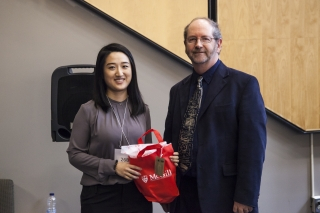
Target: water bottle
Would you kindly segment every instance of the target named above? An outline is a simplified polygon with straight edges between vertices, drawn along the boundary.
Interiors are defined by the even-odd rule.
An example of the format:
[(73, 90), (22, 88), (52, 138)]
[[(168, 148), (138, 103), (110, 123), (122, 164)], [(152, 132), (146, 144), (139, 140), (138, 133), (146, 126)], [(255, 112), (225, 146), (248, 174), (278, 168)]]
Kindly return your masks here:
[(56, 213), (56, 199), (54, 195), (54, 193), (50, 193), (48, 198), (47, 201), (47, 212), (45, 213)]

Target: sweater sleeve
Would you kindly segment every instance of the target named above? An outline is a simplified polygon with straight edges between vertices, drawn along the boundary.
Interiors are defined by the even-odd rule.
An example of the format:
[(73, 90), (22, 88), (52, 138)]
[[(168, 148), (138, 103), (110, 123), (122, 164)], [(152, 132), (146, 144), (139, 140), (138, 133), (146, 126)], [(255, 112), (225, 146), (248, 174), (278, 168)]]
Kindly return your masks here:
[(92, 177), (98, 181), (96, 182), (103, 182), (103, 180), (106, 176), (115, 174), (114, 166), (115, 160), (107, 159), (103, 159), (89, 154), (90, 141), (92, 128), (91, 127), (91, 120), (95, 120), (93, 119), (94, 114), (92, 111), (91, 107), (87, 107), (87, 105), (82, 105), (79, 110), (75, 117), (71, 134), (69, 146), (67, 150), (69, 161), (72, 165), (84, 173)]

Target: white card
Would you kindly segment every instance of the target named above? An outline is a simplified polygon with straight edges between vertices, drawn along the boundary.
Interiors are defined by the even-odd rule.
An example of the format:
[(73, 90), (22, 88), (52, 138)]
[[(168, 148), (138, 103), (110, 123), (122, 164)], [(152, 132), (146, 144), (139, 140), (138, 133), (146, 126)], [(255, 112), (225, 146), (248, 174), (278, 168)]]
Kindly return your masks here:
[(129, 162), (129, 159), (127, 154), (125, 154), (121, 153), (121, 150), (119, 149), (115, 149), (115, 154), (114, 156), (115, 160), (118, 160), (118, 162)]

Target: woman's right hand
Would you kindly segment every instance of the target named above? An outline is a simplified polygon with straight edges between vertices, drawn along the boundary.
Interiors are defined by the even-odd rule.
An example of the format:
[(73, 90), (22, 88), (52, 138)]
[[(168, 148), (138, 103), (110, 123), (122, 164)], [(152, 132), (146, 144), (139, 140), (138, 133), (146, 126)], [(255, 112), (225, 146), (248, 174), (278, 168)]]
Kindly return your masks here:
[(130, 164), (125, 162), (118, 162), (115, 168), (115, 170), (116, 174), (128, 180), (138, 179), (141, 174), (139, 171), (143, 170), (140, 167), (133, 165)]

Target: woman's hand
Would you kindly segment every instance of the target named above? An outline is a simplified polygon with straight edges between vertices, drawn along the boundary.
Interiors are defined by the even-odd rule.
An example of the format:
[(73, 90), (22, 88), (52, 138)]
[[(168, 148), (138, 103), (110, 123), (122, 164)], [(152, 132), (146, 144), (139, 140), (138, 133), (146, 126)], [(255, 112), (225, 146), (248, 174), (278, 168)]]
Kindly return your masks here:
[(140, 167), (132, 165), (128, 163), (124, 162), (118, 162), (115, 169), (116, 174), (128, 180), (138, 179), (141, 174), (139, 171), (143, 170)]
[(178, 152), (174, 152), (172, 156), (169, 157), (172, 162), (173, 162), (175, 166), (178, 166), (179, 160), (179, 153)]

